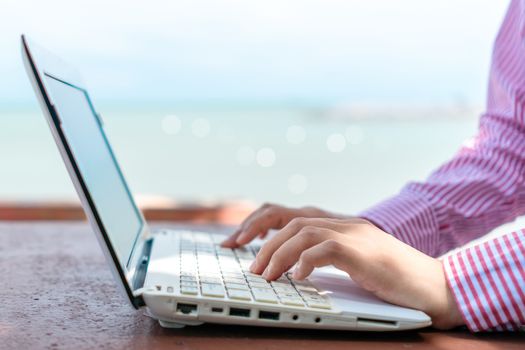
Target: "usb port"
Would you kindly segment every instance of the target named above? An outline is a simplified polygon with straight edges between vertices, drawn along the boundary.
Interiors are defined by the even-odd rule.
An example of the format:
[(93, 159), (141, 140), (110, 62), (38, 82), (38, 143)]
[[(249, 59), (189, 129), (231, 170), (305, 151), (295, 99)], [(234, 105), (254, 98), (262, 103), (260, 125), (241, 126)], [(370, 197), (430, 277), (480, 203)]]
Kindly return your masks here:
[(176, 310), (181, 313), (184, 314), (191, 314), (196, 312), (197, 310), (197, 305), (193, 304), (191, 304), (177, 303), (177, 305)]
[(230, 316), (245, 317), (250, 317), (250, 310), (248, 309), (234, 308), (230, 308), (229, 313)]
[(259, 319), (274, 320), (279, 320), (280, 314), (277, 312), (273, 312), (260, 310), (259, 313)]

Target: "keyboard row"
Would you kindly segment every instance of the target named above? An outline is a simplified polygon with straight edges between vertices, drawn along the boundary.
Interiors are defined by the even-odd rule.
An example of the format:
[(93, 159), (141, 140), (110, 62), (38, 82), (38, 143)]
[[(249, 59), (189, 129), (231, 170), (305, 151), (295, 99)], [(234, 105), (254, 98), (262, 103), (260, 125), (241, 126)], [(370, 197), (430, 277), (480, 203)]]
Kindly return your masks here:
[(300, 307), (309, 307), (327, 309), (331, 308), (328, 297), (320, 294), (308, 281), (292, 281), (286, 273), (276, 281), (268, 282), (260, 276), (250, 272), (249, 267), (254, 259), (258, 249), (247, 248), (233, 249), (223, 248), (211, 242), (206, 242), (202, 238), (196, 242), (188, 239), (180, 242), (180, 290), (181, 294), (222, 298), (245, 301), (254, 301), (265, 303), (281, 304)]
[(297, 283), (269, 282), (261, 283), (244, 283), (239, 281), (231, 282), (227, 280), (223, 283), (218, 279), (203, 278), (198, 281), (196, 277), (185, 275), (181, 276), (180, 290), (181, 294), (192, 295), (198, 295), (221, 298), (228, 298), (236, 300), (249, 301), (255, 301), (265, 303), (281, 304), (302, 307), (309, 307), (327, 309), (331, 308), (329, 300), (326, 296), (322, 295), (312, 286), (306, 283), (301, 285)]

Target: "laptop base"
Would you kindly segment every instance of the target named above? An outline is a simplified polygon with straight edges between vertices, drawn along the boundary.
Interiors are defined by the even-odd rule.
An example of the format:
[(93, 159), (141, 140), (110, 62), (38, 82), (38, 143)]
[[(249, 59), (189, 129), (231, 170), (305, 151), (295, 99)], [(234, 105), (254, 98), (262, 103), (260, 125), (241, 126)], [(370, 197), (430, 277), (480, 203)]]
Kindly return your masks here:
[(166, 321), (159, 320), (159, 324), (164, 328), (179, 329), (186, 327), (186, 324), (178, 323), (174, 322)]

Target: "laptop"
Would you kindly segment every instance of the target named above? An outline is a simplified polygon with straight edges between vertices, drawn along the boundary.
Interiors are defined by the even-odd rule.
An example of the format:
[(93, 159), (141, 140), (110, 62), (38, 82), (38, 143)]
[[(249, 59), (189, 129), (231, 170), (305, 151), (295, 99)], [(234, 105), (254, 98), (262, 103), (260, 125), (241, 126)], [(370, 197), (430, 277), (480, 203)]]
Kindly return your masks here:
[(380, 300), (354, 283), (346, 274), (332, 267), (317, 269), (307, 280), (295, 282), (287, 272), (276, 281), (268, 282), (258, 275), (249, 272), (249, 267), (260, 246), (254, 243), (238, 249), (222, 248), (219, 243), (225, 236), (219, 233), (161, 229), (152, 231), (137, 206), (104, 130), (103, 120), (96, 110), (83, 80), (75, 69), (22, 35), (22, 55), (26, 70), (60, 153), (79, 196), (84, 210), (119, 287), (134, 308), (143, 310), (163, 326), (173, 328), (210, 323), (272, 327), (375, 331), (389, 331), (413, 329), (429, 326), (432, 320), (423, 312), (390, 304)]

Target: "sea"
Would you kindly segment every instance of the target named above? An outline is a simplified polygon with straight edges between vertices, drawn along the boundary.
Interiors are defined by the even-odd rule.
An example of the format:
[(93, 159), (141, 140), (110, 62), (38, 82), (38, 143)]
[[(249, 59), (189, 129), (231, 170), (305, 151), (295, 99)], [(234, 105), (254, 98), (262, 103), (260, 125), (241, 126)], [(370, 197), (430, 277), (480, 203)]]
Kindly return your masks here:
[[(292, 106), (256, 106), (162, 107), (148, 106), (129, 108), (113, 107), (100, 108), (107, 135), (134, 194), (152, 197), (168, 197), (183, 202), (213, 202), (225, 200), (241, 200), (255, 203), (272, 202), (292, 206), (314, 205), (344, 213), (356, 213), (396, 193), (409, 181), (421, 181), (437, 167), (452, 157), (456, 151), (476, 133), (477, 120), (475, 116), (461, 118), (455, 117), (408, 118), (398, 115), (364, 118), (345, 117), (323, 108)], [(2, 164), (0, 200), (51, 200), (76, 199), (75, 193), (45, 120), (38, 107), (0, 109), (0, 157)]]
[[(254, 207), (266, 202), (296, 207), (310, 205), (345, 214), (353, 215), (397, 193), (408, 182), (423, 181), (433, 170), (453, 157), (459, 148), (470, 143), (477, 130), (478, 118), (471, 113), (467, 115), (433, 112), (419, 119), (413, 111), (401, 112), (361, 113), (358, 117), (324, 108), (297, 106), (191, 106), (179, 107), (146, 105), (137, 107), (105, 106), (99, 109), (108, 138), (133, 194), (141, 201), (214, 204), (226, 201), (239, 201)], [(2, 162), (0, 181), (0, 201), (74, 201), (78, 199), (45, 120), (37, 106), (0, 109), (0, 158)], [(469, 245), (525, 226), (525, 218), (521, 217), (496, 229)]]

